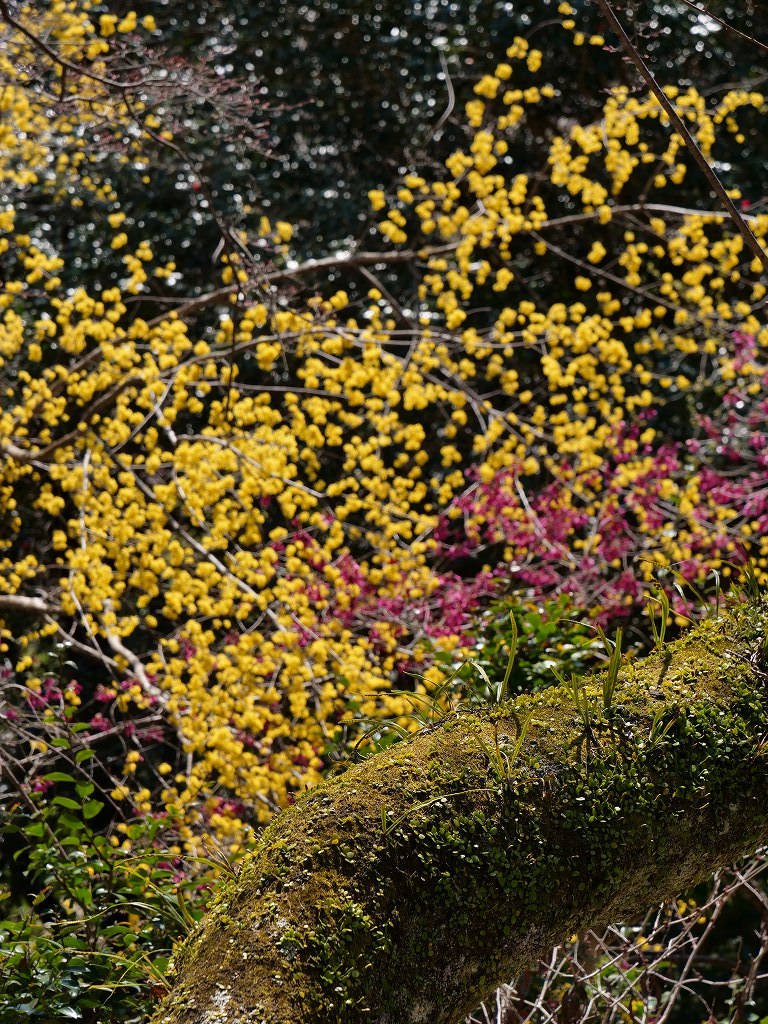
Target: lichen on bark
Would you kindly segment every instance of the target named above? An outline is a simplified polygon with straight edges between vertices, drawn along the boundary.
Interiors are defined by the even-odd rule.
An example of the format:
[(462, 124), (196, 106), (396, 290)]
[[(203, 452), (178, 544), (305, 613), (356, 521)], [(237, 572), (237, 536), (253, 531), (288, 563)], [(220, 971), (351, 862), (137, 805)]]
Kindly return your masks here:
[[(768, 730), (768, 679), (762, 666), (768, 613), (763, 605), (738, 606), (622, 671), (610, 708), (605, 709), (600, 676), (584, 679), (589, 725), (577, 711), (571, 693), (559, 687), (471, 713), (453, 712), (435, 727), (356, 766), (306, 795), (274, 821), (237, 878), (222, 885), (208, 915), (176, 956), (174, 990), (155, 1015), (153, 1024), (454, 1024), (499, 984), (532, 965), (553, 945), (577, 930), (638, 914), (761, 844), (768, 836), (768, 793), (762, 742)], [(517, 743), (522, 722), (529, 724), (522, 744)]]

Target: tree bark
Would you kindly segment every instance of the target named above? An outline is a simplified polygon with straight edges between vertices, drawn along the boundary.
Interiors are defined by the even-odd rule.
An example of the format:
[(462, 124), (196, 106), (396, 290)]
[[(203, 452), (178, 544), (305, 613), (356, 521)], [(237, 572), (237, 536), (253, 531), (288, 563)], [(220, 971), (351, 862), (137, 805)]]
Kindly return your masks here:
[(155, 1015), (153, 1024), (454, 1024), (488, 995), (573, 932), (638, 915), (768, 840), (768, 789), (764, 751), (768, 737), (768, 677), (764, 669), (767, 610), (751, 602), (709, 621), (621, 672), (613, 695), (607, 675), (588, 676), (581, 691), (556, 688), (470, 713), (456, 710), (412, 739), (371, 758), (312, 791), (276, 819), (237, 879), (223, 884), (209, 912), (176, 957), (174, 990)]

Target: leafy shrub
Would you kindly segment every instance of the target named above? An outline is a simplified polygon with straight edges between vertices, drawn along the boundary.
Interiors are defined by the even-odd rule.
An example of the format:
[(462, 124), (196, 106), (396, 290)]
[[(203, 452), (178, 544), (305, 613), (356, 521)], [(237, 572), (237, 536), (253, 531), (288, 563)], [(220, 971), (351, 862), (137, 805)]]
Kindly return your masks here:
[[(125, 823), (105, 836), (93, 826), (105, 804), (93, 798), (93, 784), (58, 771), (41, 776), (26, 805), (13, 804), (5, 809), (0, 836), (6, 855), (5, 884), (1, 890), (3, 917), (0, 923), (0, 1017), (11, 1024), (34, 1019), (46, 1024), (71, 1018), (85, 1022), (144, 1021), (149, 1002), (165, 992), (167, 964), (175, 946), (200, 916), (217, 873), (216, 865), (185, 858), (172, 822), (151, 816)], [(46, 781), (52, 785), (47, 792), (41, 787)]]

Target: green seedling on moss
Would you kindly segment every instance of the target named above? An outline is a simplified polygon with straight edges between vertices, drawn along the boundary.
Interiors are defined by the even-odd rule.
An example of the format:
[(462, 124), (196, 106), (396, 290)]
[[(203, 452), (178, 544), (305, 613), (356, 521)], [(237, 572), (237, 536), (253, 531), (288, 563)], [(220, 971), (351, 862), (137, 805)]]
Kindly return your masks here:
[(702, 592), (692, 581), (687, 579), (682, 573), (672, 567), (670, 570), (676, 581), (676, 588), (684, 600), (686, 600), (683, 592), (683, 588), (687, 588), (694, 596), (696, 600), (702, 607), (706, 607), (707, 602)]
[(756, 572), (754, 560), (750, 557), (747, 561), (742, 572), (742, 588), (748, 600), (755, 604), (760, 602), (762, 594), (762, 588)]
[(600, 626), (596, 626), (597, 632), (604, 646), (609, 659), (607, 670), (603, 677), (602, 685), (603, 695), (603, 709), (606, 714), (610, 714), (613, 707), (613, 699), (618, 679), (618, 675), (622, 661), (623, 628), (618, 626), (615, 641), (610, 641)]
[(664, 718), (669, 709), (660, 709), (654, 716), (649, 734), (648, 746), (654, 747), (662, 743), (671, 729), (679, 718), (679, 713), (674, 711), (665, 723)]
[(715, 615), (719, 618), (721, 590), (721, 574), (717, 569), (713, 569), (712, 574), (715, 579)]
[(492, 693), (494, 688), (490, 678), (488, 674), (480, 663), (474, 659), (470, 659), (468, 662), (478, 673), (481, 677), (486, 685), (489, 693)]
[(530, 712), (522, 724), (514, 746), (510, 756), (510, 763), (514, 763), (520, 752), (528, 729), (533, 719), (533, 712)]
[(657, 625), (656, 619), (652, 609), (649, 609), (650, 620), (656, 648), (661, 649), (664, 645), (667, 627), (669, 622), (670, 606), (669, 598), (663, 588), (657, 585), (654, 594), (650, 597), (650, 601), (657, 603), (660, 607), (661, 611), (661, 622)]
[(761, 665), (765, 666), (768, 661), (768, 631), (762, 636), (759, 646), (759, 660)]
[(514, 613), (510, 613), (511, 638), (509, 642), (509, 654), (505, 674), (499, 689), (497, 703), (503, 703), (507, 698), (509, 681), (512, 673), (515, 659), (517, 654), (519, 634)]
[[(356, 763), (368, 755), (360, 749), (368, 742), (372, 749), (369, 753), (376, 753), (395, 742), (409, 738), (413, 733), (400, 724), (394, 721), (361, 716), (355, 719), (355, 725), (369, 726), (354, 742), (348, 755), (343, 752), (334, 765), (337, 771)], [(393, 740), (386, 735), (393, 732), (398, 740)], [(412, 714), (403, 717), (414, 717)]]
[(427, 719), (416, 707), (410, 715), (423, 726), (429, 726), (440, 722), (450, 710), (443, 707), (439, 702), (438, 695), (444, 688), (445, 684), (433, 696), (415, 693), (411, 691), (396, 689), (389, 690), (388, 693), (395, 696), (401, 696), (426, 709), (430, 713)]
[(587, 734), (591, 733), (592, 724), (590, 702), (585, 688), (574, 672), (567, 681), (556, 667), (552, 667), (552, 671), (561, 686), (569, 692), (572, 698), (578, 715)]
[[(455, 708), (451, 706), (446, 708), (438, 702), (450, 685), (461, 673), (468, 666), (477, 667), (474, 661), (461, 661), (436, 689), (432, 695), (416, 694), (412, 691), (396, 690), (387, 691), (390, 693), (407, 697), (412, 697), (430, 709), (430, 719), (428, 723), (424, 721), (425, 725), (440, 721)], [(413, 677), (425, 679), (425, 674), (414, 672)], [(370, 696), (378, 696), (374, 694)]]
[(498, 783), (503, 783), (506, 779), (508, 774), (504, 764), (503, 758), (498, 740), (498, 727), (496, 727), (493, 747), (486, 743), (478, 729), (477, 739), (479, 744), (486, 755), (497, 779)]

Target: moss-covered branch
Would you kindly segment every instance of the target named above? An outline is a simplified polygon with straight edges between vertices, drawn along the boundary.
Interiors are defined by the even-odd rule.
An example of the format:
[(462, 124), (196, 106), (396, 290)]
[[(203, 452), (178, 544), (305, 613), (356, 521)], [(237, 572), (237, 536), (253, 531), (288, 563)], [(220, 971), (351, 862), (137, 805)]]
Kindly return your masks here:
[[(454, 713), (438, 726), (349, 770), (344, 776), (314, 790), (276, 820), (238, 879), (223, 886), (210, 913), (178, 956), (175, 990), (154, 1018), (157, 1024), (359, 1024), (453, 1024), (499, 984), (530, 965), (565, 936), (593, 925), (636, 915), (768, 839), (768, 789), (763, 745), (768, 729), (768, 680), (762, 668), (766, 610), (744, 607), (691, 631), (682, 640), (623, 670), (610, 709), (604, 710), (601, 677), (590, 677), (580, 714), (569, 691), (558, 688), (476, 713)], [(524, 743), (517, 750), (520, 723), (529, 721)]]

